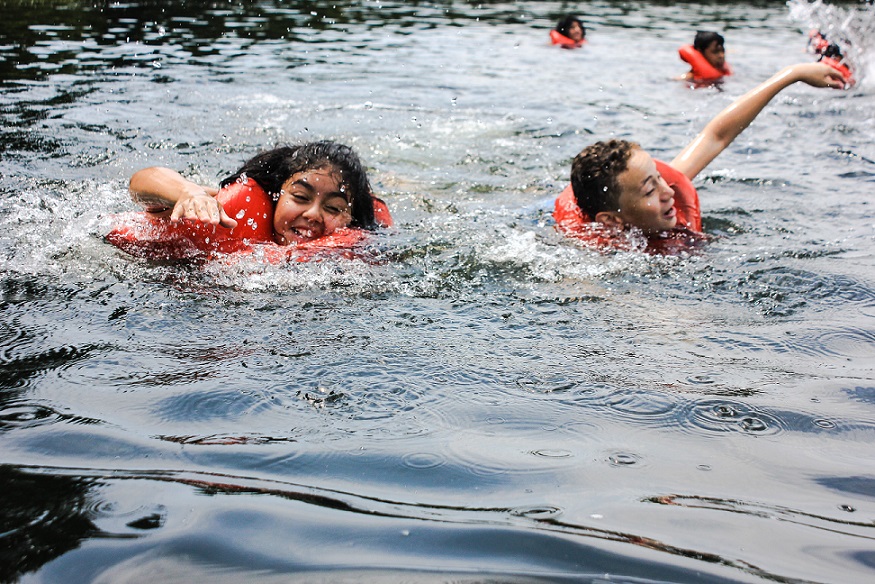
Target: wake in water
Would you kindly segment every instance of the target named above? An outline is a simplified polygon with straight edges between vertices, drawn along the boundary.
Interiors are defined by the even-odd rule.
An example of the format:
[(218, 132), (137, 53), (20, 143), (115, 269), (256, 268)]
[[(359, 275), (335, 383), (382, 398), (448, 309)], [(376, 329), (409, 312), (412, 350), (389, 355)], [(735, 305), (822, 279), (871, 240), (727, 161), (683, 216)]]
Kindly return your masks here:
[(868, 87), (872, 86), (875, 72), (875, 6), (871, 0), (867, 0), (854, 7), (838, 6), (825, 3), (821, 0), (810, 2), (803, 0), (788, 0), (789, 19), (811, 29), (820, 31), (829, 41), (838, 45), (855, 76), (859, 86)]

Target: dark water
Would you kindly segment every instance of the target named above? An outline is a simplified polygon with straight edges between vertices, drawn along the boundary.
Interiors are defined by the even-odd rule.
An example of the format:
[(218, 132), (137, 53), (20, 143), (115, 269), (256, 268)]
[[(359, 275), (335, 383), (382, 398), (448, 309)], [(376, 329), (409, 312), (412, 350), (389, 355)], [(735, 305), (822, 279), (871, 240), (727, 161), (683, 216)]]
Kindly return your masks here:
[[(841, 3), (839, 15), (808, 3), (539, 2), (4, 2), (0, 30), (0, 437), (0, 581), (529, 582), (867, 581), (875, 577), (875, 134), (870, 48), (852, 34), (873, 24), (871, 3)], [(261, 147), (329, 137), (354, 145), (368, 166), (375, 186), (393, 210), (397, 227), (374, 238), (367, 258), (270, 265), (253, 259), (197, 265), (147, 262), (129, 257), (102, 241), (115, 213), (133, 210), (125, 186), (133, 170), (159, 163), (213, 185)], [(854, 39), (860, 84), (846, 93), (791, 86), (697, 180), (711, 243), (697, 254), (671, 257), (583, 250), (556, 234), (549, 213), (575, 153), (594, 139), (632, 137), (659, 157), (671, 159), (718, 110), (784, 65), (806, 60), (807, 16)], [(719, 90), (691, 90), (669, 79), (685, 71), (675, 52), (705, 23), (724, 32), (735, 75)], [(563, 12), (576, 9), (584, 13), (592, 41), (583, 51), (562, 51), (546, 45), (547, 31)]]

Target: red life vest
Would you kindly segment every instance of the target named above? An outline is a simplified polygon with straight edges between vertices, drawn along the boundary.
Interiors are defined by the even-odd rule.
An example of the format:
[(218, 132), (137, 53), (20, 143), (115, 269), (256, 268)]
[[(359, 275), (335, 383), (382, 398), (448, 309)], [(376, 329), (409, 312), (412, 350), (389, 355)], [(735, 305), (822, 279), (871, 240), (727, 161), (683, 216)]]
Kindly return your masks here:
[[(221, 189), (216, 196), (226, 213), (237, 221), (237, 226), (231, 229), (190, 220), (171, 221), (167, 218), (144, 212), (122, 214), (106, 237), (107, 241), (133, 256), (156, 260), (178, 260), (202, 257), (214, 257), (216, 253), (226, 254), (254, 251), (253, 244), (267, 244), (259, 248), (269, 261), (278, 262), (294, 256), (299, 259), (327, 249), (352, 247), (366, 238), (366, 232), (353, 228), (340, 229), (327, 236), (292, 246), (279, 246), (273, 242), (273, 224), (274, 204), (269, 195), (253, 179), (242, 182), (236, 182)], [(375, 219), (380, 226), (392, 226), (392, 218), (384, 202), (374, 197)]]
[(723, 69), (718, 69), (709, 63), (703, 54), (697, 50), (691, 45), (684, 45), (679, 50), (679, 54), (680, 58), (691, 66), (694, 81), (714, 81), (732, 74), (730, 66), (725, 62)]
[(552, 45), (559, 45), (565, 48), (580, 48), (586, 41), (584, 38), (579, 41), (575, 41), (554, 29), (550, 31), (550, 37)]
[[(577, 204), (571, 185), (568, 185), (555, 201), (553, 216), (558, 228), (563, 234), (583, 241), (592, 246), (601, 248), (610, 247), (629, 248), (628, 243), (618, 237), (621, 232), (614, 228), (593, 221)], [(698, 194), (690, 179), (680, 171), (661, 161), (654, 160), (658, 171), (674, 191), (674, 207), (676, 211), (677, 223), (674, 231), (686, 238), (701, 239), (702, 222)], [(664, 238), (649, 238), (648, 245), (663, 251), (671, 247), (658, 242)]]

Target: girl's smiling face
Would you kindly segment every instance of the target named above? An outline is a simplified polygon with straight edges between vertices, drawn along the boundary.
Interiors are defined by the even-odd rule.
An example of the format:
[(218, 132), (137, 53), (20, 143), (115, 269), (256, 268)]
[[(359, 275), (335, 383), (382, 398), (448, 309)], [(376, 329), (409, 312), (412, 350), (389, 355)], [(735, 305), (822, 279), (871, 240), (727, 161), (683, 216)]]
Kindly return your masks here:
[(348, 226), (352, 219), (348, 190), (333, 167), (312, 169), (294, 174), (284, 183), (275, 209), (273, 224), (275, 242), (281, 245), (288, 245), (307, 241), (328, 235), (341, 228)]

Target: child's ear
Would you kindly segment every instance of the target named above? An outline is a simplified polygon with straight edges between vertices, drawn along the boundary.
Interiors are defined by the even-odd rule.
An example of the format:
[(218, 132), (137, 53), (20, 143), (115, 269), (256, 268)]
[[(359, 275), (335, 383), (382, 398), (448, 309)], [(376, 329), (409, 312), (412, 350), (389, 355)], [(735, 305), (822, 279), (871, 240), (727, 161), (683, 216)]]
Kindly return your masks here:
[(625, 224), (623, 220), (618, 213), (610, 211), (601, 211), (596, 214), (595, 221), (612, 227), (623, 228)]

